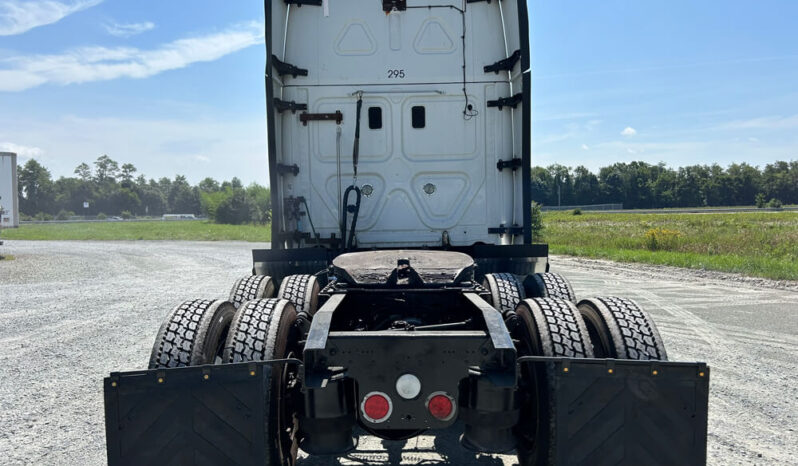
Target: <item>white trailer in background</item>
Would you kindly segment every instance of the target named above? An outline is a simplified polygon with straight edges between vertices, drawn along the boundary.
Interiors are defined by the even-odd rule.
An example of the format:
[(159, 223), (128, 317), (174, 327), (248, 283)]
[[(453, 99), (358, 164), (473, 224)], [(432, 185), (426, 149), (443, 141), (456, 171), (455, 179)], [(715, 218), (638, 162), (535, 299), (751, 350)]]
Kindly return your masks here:
[(0, 228), (13, 228), (19, 226), (18, 187), (17, 186), (17, 154), (8, 152), (0, 152)]

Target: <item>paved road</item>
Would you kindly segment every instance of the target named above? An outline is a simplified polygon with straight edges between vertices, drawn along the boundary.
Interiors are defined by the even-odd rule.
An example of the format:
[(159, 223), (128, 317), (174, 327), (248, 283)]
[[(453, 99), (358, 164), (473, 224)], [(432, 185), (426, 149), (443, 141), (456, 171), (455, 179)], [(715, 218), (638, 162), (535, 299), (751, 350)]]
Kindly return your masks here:
[[(0, 345), (5, 350), (0, 367), (0, 455), (4, 464), (92, 465), (105, 462), (101, 378), (113, 370), (142, 368), (146, 363), (155, 332), (170, 308), (184, 298), (225, 296), (231, 283), (249, 269), (251, 243), (114, 242), (12, 242), (1, 248), (17, 259), (0, 263)], [(707, 360), (712, 367), (709, 456), (711, 464), (794, 464), (798, 458), (798, 383), (798, 292), (763, 287), (759, 284), (708, 278), (699, 273), (640, 266), (623, 266), (607, 262), (554, 258), (553, 269), (570, 277), (579, 296), (606, 294), (624, 295), (636, 299), (655, 316), (672, 360)], [(474, 456), (458, 448), (456, 430), (438, 437), (424, 436), (405, 442), (386, 442), (362, 435), (358, 451), (339, 462), (355, 464), (436, 463), (461, 464), (513, 464), (513, 457)], [(303, 459), (303, 465), (338, 464), (333, 460)]]

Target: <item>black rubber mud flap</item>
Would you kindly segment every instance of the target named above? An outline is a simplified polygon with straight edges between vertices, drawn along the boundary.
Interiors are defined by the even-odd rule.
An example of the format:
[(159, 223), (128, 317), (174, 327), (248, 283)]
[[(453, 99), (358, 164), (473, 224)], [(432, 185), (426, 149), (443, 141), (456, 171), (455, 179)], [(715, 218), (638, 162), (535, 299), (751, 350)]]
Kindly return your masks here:
[(550, 453), (550, 463), (560, 465), (585, 465), (608, 464), (637, 465), (704, 465), (706, 460), (707, 424), (709, 383), (709, 368), (704, 363), (690, 363), (601, 359), (576, 359), (533, 357), (518, 358), (521, 364), (547, 364), (552, 391), (554, 436)]
[(267, 396), (272, 366), (266, 364), (242, 363), (236, 364), (116, 373), (104, 380), (108, 464), (112, 466), (156, 464), (216, 464), (235, 465), (266, 464), (266, 436), (265, 423)]

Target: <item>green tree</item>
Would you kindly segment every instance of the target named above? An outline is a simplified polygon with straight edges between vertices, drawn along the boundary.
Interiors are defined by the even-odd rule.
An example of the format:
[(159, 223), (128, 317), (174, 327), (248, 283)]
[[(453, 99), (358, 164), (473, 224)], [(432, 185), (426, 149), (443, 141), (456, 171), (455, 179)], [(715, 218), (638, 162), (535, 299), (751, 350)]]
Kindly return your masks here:
[(548, 171), (542, 167), (537, 166), (532, 168), (531, 173), (531, 197), (533, 201), (543, 204), (548, 205), (550, 204), (549, 196), (552, 190), (553, 180)]
[(92, 177), (92, 171), (89, 165), (85, 163), (82, 163), (76, 167), (73, 173), (77, 175), (83, 182), (87, 182), (91, 181)]
[(254, 206), (251, 200), (247, 195), (245, 189), (232, 189), (232, 195), (223, 200), (218, 206), (216, 210), (215, 220), (217, 223), (232, 224), (243, 224), (251, 221)]
[(185, 177), (181, 175), (177, 175), (170, 186), (168, 197), (168, 204), (171, 213), (180, 214), (199, 214), (201, 210), (199, 190), (192, 188)]
[(598, 177), (591, 172), (584, 166), (578, 166), (574, 171), (573, 184), (574, 188), (575, 204), (582, 205), (586, 205), (598, 203), (600, 193)]
[(99, 183), (103, 183), (107, 181), (114, 181), (119, 169), (118, 163), (106, 155), (103, 155), (94, 162), (95, 168), (95, 180)]
[(267, 188), (256, 183), (251, 183), (246, 189), (246, 193), (252, 204), (251, 221), (262, 224), (265, 224), (271, 220), (271, 196), (269, 188)]
[(210, 177), (207, 177), (201, 181), (198, 185), (199, 190), (203, 193), (210, 193), (220, 191), (220, 186), (217, 181)]
[(35, 215), (38, 213), (55, 213), (54, 210), (53, 184), (50, 173), (47, 169), (34, 159), (30, 159), (26, 163), (18, 172), (18, 185), (21, 195), (19, 199), (19, 209), (29, 215)]
[(128, 163), (122, 164), (120, 179), (128, 183), (132, 183), (134, 175), (137, 171), (136, 167), (132, 164)]

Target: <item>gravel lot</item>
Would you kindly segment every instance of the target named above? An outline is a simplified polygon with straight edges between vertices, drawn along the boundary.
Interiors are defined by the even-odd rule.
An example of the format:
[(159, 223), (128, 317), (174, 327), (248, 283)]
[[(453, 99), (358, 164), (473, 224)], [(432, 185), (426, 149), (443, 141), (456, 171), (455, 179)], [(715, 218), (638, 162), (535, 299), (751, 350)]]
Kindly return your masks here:
[[(250, 248), (267, 246), (248, 243), (129, 242), (34, 242), (10, 241), (0, 251), (15, 256), (16, 260), (0, 262), (0, 346), (6, 349), (0, 367), (0, 463), (11, 464), (91, 465), (105, 463), (102, 378), (113, 370), (140, 369), (146, 365), (152, 341), (162, 319), (174, 305), (187, 298), (225, 296), (234, 280), (250, 270)], [(625, 295), (639, 301), (656, 319), (672, 360), (705, 360), (712, 366), (709, 455), (711, 464), (797, 464), (798, 455), (798, 285), (703, 272), (568, 258), (553, 258), (552, 270), (570, 277), (579, 297), (601, 294)], [(341, 463), (385, 463), (513, 464), (513, 457), (474, 456), (459, 449), (455, 430), (438, 437), (424, 436), (405, 442), (388, 442), (362, 435), (358, 451)], [(330, 460), (304, 459), (303, 464), (338, 464)]]

